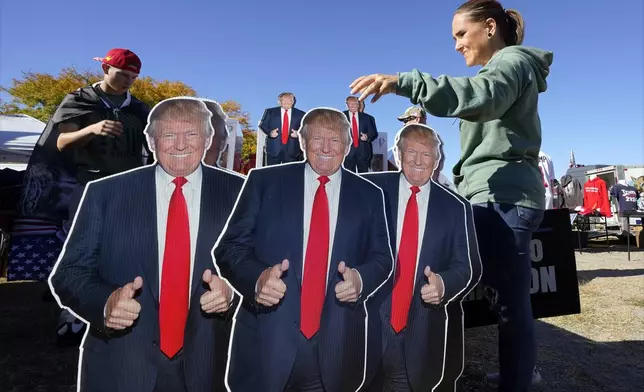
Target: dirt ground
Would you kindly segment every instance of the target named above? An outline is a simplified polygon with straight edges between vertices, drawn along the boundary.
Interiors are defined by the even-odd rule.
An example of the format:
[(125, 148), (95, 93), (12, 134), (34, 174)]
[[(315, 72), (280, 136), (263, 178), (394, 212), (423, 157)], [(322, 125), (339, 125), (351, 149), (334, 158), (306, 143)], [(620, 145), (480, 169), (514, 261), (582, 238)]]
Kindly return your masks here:
[[(590, 392), (626, 392), (643, 390), (644, 382), (644, 250), (634, 250), (628, 262), (624, 247), (614, 246), (608, 249), (598, 248), (576, 253), (582, 310), (582, 314), (537, 320), (539, 355), (538, 364), (543, 380), (533, 391)], [(45, 283), (7, 283), (0, 280), (0, 390), (10, 392), (75, 391), (78, 357), (78, 348), (56, 348), (54, 331), (58, 313), (57, 304), (43, 302), (41, 296), (46, 287)], [(484, 327), (466, 330), (466, 367), (457, 391), (492, 391), (481, 382), (485, 373), (496, 370), (496, 327)]]

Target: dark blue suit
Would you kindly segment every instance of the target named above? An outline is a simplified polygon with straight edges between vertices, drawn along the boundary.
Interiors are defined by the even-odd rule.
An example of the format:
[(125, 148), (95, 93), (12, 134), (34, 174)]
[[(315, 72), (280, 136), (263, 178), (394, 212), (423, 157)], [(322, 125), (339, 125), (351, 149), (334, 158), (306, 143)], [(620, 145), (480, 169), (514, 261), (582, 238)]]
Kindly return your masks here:
[[(94, 182), (89, 183), (57, 268), (51, 278), (51, 285), (62, 304), (91, 324), (82, 349), (81, 391), (103, 391), (107, 392), (130, 391), (153, 392), (157, 380), (158, 364), (162, 354), (159, 348), (159, 267), (155, 176), (156, 164)], [(243, 177), (203, 165), (199, 231), (196, 246), (190, 308), (185, 330), (183, 353), (183, 372), (188, 392), (225, 391), (223, 384), (233, 309), (223, 314), (208, 315), (201, 310), (200, 297), (209, 289), (201, 278), (206, 268), (215, 271), (211, 251), (233, 207), (243, 183)], [(136, 276), (142, 276), (143, 286), (134, 297), (141, 305), (141, 311), (133, 326), (122, 331), (104, 329), (103, 311), (108, 298), (113, 291), (134, 280)]]
[[(298, 138), (294, 138), (290, 137), (290, 130), (299, 130), (305, 112), (294, 107), (291, 109), (288, 141), (286, 145), (282, 144), (282, 127), (283, 117), (281, 111), (281, 107), (274, 107), (265, 110), (259, 125), (259, 128), (267, 135), (266, 142), (267, 165), (273, 165), (283, 163), (296, 161), (301, 152)], [(278, 129), (278, 135), (274, 138), (270, 137), (271, 130)]]
[[(352, 142), (351, 148), (344, 161), (344, 167), (348, 170), (353, 172), (357, 171), (361, 173), (367, 172), (370, 166), (372, 155), (372, 142), (378, 138), (378, 132), (376, 126), (374, 117), (362, 112), (357, 112), (358, 126), (358, 139), (361, 133), (367, 134), (367, 141), (363, 141), (359, 139), (359, 143), (357, 149)], [(352, 122), (352, 118), (351, 114), (347, 109), (343, 112), (351, 125)]]
[[(221, 272), (244, 297), (235, 322), (228, 378), (229, 385), (234, 392), (283, 392), (294, 367), (300, 336), (300, 298), (302, 274), (304, 203), (304, 173), (306, 162), (251, 170), (226, 230), (215, 250), (215, 258)], [(329, 269), (329, 279), (319, 330), (315, 337), (319, 348), (318, 360), (320, 375), (326, 392), (354, 392), (364, 380), (365, 350), (365, 315), (364, 300), (386, 280), (393, 267), (381, 190), (356, 175), (342, 169), (342, 174), (337, 222)], [(255, 286), (261, 272), (286, 258), (290, 261), (289, 268), (282, 277), (287, 287), (285, 295), (277, 306), (266, 308), (255, 302)], [(362, 294), (357, 303), (343, 303), (336, 299), (335, 286), (342, 278), (337, 269), (340, 261), (345, 261), (348, 267), (358, 269), (363, 283)]]
[[(450, 327), (450, 350), (458, 350), (457, 358), (450, 354), (445, 374), (452, 375), (451, 386), (443, 390), (453, 391), (455, 382), (462, 369), (462, 331), (463, 316), (461, 301), (465, 294), (478, 282), (481, 272), (481, 266), (472, 213), (471, 205), (463, 198), (432, 181), (430, 191), (424, 235), (420, 243), (421, 249), (415, 287), (406, 328), (402, 331), (403, 335), (404, 358), (409, 384), (413, 392), (431, 391), (442, 379), (447, 325), (456, 324), (459, 333), (452, 337), (456, 330)], [(379, 306), (380, 323), (369, 323), (368, 342), (370, 349), (384, 354), (394, 335), (390, 322), (391, 304), (391, 295), (393, 288), (393, 279), (393, 275), (373, 297), (371, 306)], [(384, 190), (387, 209), (387, 217), (392, 249), (396, 250), (399, 184), (401, 172), (367, 174), (363, 176)], [(439, 306), (427, 304), (422, 300), (420, 292), (427, 279), (424, 274), (425, 266), (429, 266), (432, 271), (440, 275), (444, 283), (445, 291), (443, 300)], [(367, 385), (371, 385), (369, 391), (381, 391), (382, 372), (378, 372), (379, 364), (368, 363)], [(449, 380), (442, 380), (441, 386), (450, 384)]]

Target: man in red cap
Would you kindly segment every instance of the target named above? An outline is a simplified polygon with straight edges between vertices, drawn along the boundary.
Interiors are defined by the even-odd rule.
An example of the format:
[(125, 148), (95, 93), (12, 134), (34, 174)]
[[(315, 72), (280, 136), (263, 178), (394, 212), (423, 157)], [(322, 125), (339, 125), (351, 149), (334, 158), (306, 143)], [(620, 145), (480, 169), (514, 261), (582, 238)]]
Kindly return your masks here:
[[(86, 184), (90, 181), (139, 167), (147, 163), (147, 150), (144, 133), (149, 109), (147, 105), (130, 94), (129, 90), (138, 76), (141, 68), (141, 62), (137, 55), (128, 49), (112, 49), (104, 57), (95, 59), (101, 62), (104, 76), (102, 81), (67, 94), (46, 126), (33, 151), (26, 172), (22, 192), (20, 217), (14, 226), (12, 238), (13, 246), (9, 258), (13, 270), (9, 271), (11, 280), (31, 279), (47, 280), (68, 233)], [(85, 325), (64, 310), (60, 316), (57, 330), (60, 344), (79, 344)], [(38, 256), (47, 255), (37, 263), (25, 264), (25, 260), (31, 261)]]

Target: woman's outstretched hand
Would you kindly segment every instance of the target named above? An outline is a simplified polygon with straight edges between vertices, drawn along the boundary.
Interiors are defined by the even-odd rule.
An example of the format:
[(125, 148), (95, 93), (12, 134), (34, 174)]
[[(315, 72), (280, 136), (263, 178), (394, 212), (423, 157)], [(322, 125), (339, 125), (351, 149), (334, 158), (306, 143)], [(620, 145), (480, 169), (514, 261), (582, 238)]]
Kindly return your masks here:
[(361, 93), (359, 100), (364, 101), (369, 96), (373, 94), (374, 96), (370, 102), (375, 103), (378, 99), (384, 95), (396, 92), (396, 88), (398, 83), (398, 79), (397, 75), (371, 74), (373, 75), (364, 76), (360, 77), (350, 84), (351, 94)]

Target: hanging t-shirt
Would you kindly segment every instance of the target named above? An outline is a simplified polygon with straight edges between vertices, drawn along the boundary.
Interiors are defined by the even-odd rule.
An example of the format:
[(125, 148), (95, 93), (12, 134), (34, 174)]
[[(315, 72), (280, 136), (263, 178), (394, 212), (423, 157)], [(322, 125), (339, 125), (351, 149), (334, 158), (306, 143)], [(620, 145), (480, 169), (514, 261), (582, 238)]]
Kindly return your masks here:
[(583, 206), (584, 198), (583, 191), (583, 187), (577, 179), (573, 179), (571, 175), (564, 175), (561, 179), (561, 184), (563, 192), (561, 195), (563, 203), (561, 208), (567, 208), (572, 210), (578, 207)]
[(596, 177), (587, 181), (584, 185), (584, 210), (591, 211), (599, 210), (600, 214), (607, 217), (612, 217), (612, 214), (608, 198), (608, 192), (605, 181), (598, 177)]
[(619, 184), (615, 184), (611, 190), (611, 195), (616, 198), (619, 208), (619, 212), (632, 211), (637, 210), (637, 205), (638, 193), (635, 187)]
[(551, 158), (547, 154), (540, 150), (539, 155), (539, 166), (542, 176), (544, 187), (545, 187), (546, 209), (554, 209), (554, 199), (556, 195), (553, 189), (553, 182), (556, 178), (554, 172), (554, 167)]

